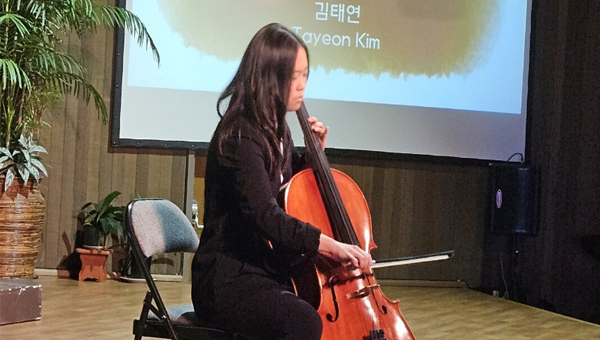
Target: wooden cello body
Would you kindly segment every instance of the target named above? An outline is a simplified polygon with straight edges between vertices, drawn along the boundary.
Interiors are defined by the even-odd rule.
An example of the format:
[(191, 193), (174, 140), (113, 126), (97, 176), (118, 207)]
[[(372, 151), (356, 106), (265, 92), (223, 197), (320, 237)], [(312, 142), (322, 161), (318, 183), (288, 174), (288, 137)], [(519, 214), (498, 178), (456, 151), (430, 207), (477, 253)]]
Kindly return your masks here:
[[(297, 294), (315, 307), (323, 320), (323, 334), (321, 339), (328, 340), (400, 340), (415, 339), (400, 311), (398, 301), (392, 301), (383, 294), (372, 273), (366, 274), (345, 264), (334, 261), (325, 256), (319, 256), (313, 261), (303, 261), (298, 267), (293, 279)], [(318, 227), (324, 234), (342, 242), (357, 245), (369, 252), (376, 247), (372, 236), (371, 217), (367, 203), (362, 192), (356, 183), (346, 174), (330, 168), (316, 136), (311, 132), (307, 122), (308, 114), (303, 104), (298, 115), (306, 139), (307, 147), (313, 161), (312, 169), (305, 170), (295, 175), (290, 181), (285, 193), (285, 210), (289, 214)]]

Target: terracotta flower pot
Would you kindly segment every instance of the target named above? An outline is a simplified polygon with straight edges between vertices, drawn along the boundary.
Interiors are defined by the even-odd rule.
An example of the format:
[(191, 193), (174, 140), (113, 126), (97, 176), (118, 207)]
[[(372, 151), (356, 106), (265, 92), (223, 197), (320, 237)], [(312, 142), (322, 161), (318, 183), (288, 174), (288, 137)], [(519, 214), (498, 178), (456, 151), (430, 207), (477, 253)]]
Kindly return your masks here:
[(16, 277), (29, 279), (33, 278), (34, 268), (38, 254), (46, 203), (39, 190), (38, 186), (34, 180), (29, 180), (24, 186), (22, 179), (16, 177), (9, 189), (4, 191), (4, 176), (0, 176), (0, 278)]

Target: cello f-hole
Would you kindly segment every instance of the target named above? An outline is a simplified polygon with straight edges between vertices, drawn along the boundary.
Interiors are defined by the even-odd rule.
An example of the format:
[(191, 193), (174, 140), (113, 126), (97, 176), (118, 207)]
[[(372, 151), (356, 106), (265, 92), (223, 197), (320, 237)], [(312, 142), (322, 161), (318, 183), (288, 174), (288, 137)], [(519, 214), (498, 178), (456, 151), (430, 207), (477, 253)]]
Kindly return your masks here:
[[(378, 300), (376, 296), (374, 296), (374, 300), (377, 307), (382, 314), (385, 315), (388, 313), (388, 310), (385, 304), (381, 304)], [(370, 284), (370, 282), (367, 278), (367, 282), (369, 282)], [(379, 289), (380, 287), (380, 285), (376, 285), (378, 286)]]
[(333, 277), (331, 281), (330, 279), (330, 287), (332, 299), (334, 306), (335, 313), (335, 317), (330, 314), (332, 313), (327, 313), (326, 315), (326, 319), (330, 322), (336, 322), (339, 316), (339, 305), (337, 299), (335, 290), (335, 286), (333, 282)]

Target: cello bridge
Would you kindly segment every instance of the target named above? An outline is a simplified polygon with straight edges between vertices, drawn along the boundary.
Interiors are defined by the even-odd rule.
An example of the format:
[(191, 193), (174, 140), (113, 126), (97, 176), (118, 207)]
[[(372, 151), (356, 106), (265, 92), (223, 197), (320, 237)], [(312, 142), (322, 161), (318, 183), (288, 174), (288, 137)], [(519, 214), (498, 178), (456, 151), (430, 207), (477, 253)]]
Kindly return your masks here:
[(377, 284), (373, 284), (373, 285), (366, 286), (353, 292), (347, 294), (347, 298), (350, 299), (362, 298), (367, 296), (372, 293), (375, 289), (379, 289), (381, 285)]

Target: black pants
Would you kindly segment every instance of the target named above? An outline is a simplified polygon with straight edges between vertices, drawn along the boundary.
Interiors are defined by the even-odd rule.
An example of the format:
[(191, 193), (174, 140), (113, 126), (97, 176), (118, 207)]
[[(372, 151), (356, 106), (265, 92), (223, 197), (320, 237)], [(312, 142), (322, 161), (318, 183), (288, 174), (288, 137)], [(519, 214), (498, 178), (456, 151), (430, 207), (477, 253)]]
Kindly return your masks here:
[(214, 318), (222, 327), (242, 335), (246, 338), (253, 340), (319, 340), (322, 332), (322, 321), (316, 310), (312, 306), (289, 291), (278, 289), (269, 289), (257, 292), (224, 311), (220, 311)]

